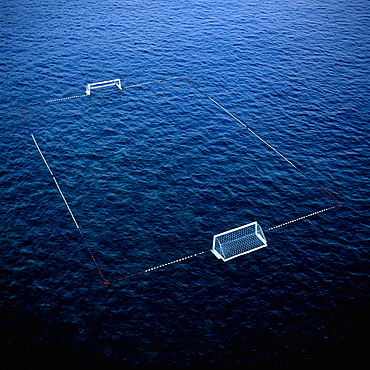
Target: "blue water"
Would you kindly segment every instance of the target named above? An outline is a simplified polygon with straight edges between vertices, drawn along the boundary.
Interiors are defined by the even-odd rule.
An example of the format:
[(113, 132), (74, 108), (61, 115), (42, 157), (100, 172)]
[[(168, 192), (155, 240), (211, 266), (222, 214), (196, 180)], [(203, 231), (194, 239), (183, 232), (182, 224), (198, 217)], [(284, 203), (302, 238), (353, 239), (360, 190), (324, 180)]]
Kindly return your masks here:
[[(198, 1), (194, 0), (118, 1), (3, 1), (0, 6), (1, 44), (1, 216), (1, 317), (2, 347), (14, 365), (25, 358), (40, 365), (175, 366), (257, 365), (265, 367), (351, 364), (363, 358), (369, 323), (369, 257), (368, 198), (370, 97), (369, 88), (370, 6), (368, 0)], [(89, 246), (108, 282), (211, 248), (213, 235), (256, 220), (266, 229), (333, 205), (335, 209), (267, 233), (268, 247), (225, 263), (208, 252), (191, 259), (104, 286), (85, 245)], [(181, 78), (122, 90), (112, 87), (93, 91), (91, 96), (25, 107), (23, 119), (18, 106), (84, 94), (86, 84), (120, 77), (123, 86), (185, 75), (204, 95)], [(206, 96), (216, 100), (303, 170), (306, 178), (213, 103)], [(35, 136), (86, 238), (84, 244), (52, 179), (29, 134)], [(327, 195), (317, 184), (331, 192), (343, 206)]]

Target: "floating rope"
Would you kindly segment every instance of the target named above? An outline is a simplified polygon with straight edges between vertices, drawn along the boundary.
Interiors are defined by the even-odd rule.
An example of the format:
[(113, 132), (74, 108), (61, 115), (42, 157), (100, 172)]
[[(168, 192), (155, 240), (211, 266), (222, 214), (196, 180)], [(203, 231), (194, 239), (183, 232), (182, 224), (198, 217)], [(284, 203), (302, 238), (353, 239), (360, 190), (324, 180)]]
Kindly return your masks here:
[(77, 229), (80, 230), (80, 228), (72, 212), (64, 195), (52, 171), (43, 154), (33, 134), (31, 134), (31, 136), (38, 151), (43, 161), (51, 175), (62, 198), (74, 222)]
[(45, 104), (49, 103), (56, 102), (64, 101), (72, 99), (80, 98), (88, 96), (87, 94), (82, 94), (84, 95), (79, 95), (67, 97), (63, 98), (55, 99), (33, 103), (23, 106), (19, 107), (20, 111), (21, 110), (23, 118), (25, 118), (23, 111), (24, 108), (29, 107)]
[(150, 84), (163, 82), (166, 81), (172, 80), (180, 78), (181, 77), (173, 77), (169, 78), (160, 80), (151, 81), (138, 84), (128, 86), (124, 87), (121, 88), (123, 89), (128, 89), (130, 88), (139, 87)]
[(131, 277), (137, 276), (141, 274), (150, 272), (161, 268), (166, 267), (173, 264), (178, 263), (183, 261), (203, 254), (207, 252), (205, 251), (202, 252), (183, 257), (170, 262), (155, 266), (147, 269), (141, 272), (136, 273), (120, 278), (110, 281), (105, 281), (104, 284), (108, 284), (120, 281), (127, 279)]
[(259, 140), (269, 147), (271, 149), (281, 157), (303, 176), (317, 186), (338, 203), (338, 206), (342, 206), (339, 200), (330, 192), (308, 176), (294, 164), (285, 156), (270, 144), (263, 139), (242, 121), (235, 116), (219, 103), (207, 95), (194, 85), (194, 84), (184, 77), (181, 77), (184, 79), (201, 94), (206, 97), (225, 112), (234, 119), (242, 125), (252, 134)]
[(79, 98), (87, 96), (87, 94), (83, 94), (83, 95), (72, 96), (58, 99), (49, 100), (44, 102), (45, 103), (49, 103), (53, 102), (64, 101), (66, 100)]
[(333, 205), (332, 207), (326, 208), (309, 214), (298, 218), (281, 224), (270, 228), (264, 231), (266, 231), (266, 232), (274, 230), (287, 225), (291, 224), (295, 222), (300, 221), (305, 219), (316, 215), (327, 211), (335, 208)]
[(100, 268), (89, 247), (86, 242), (83, 234), (80, 227), (77, 222), (75, 217), (62, 191), (57, 181), (57, 180), (43, 154), (33, 134), (31, 134), (31, 136), (38, 151), (41, 157), (49, 172), (52, 177), (57, 188), (64, 202), (73, 221), (83, 240), (84, 244), (88, 251), (98, 271), (100, 276), (103, 280), (104, 282), (104, 277)]

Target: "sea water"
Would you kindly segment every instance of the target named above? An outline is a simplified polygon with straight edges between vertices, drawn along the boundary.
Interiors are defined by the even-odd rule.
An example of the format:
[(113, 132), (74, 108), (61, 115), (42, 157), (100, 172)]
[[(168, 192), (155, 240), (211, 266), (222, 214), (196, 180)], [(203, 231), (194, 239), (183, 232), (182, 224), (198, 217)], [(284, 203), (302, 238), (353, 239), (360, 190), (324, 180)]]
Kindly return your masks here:
[[(1, 171), (1, 319), (4, 344), (10, 360), (16, 363), (21, 355), (47, 364), (187, 366), (260, 364), (286, 366), (325, 360), (338, 364), (361, 356), (361, 338), (368, 332), (369, 286), (368, 216), (369, 30), (369, 3), (365, 1), (274, 1), (172, 1), (64, 1), (48, 2), (27, 0), (1, 2), (1, 106), (2, 110)], [(225, 263), (217, 259), (210, 253), (213, 235), (257, 220), (264, 230), (333, 205), (335, 209), (266, 233), (268, 247)], [(123, 87), (172, 77), (176, 79), (120, 90), (113, 86), (92, 91), (91, 96), (36, 105), (32, 104), (84, 94), (86, 84), (120, 78)], [(213, 98), (301, 169), (306, 178), (206, 97)], [(33, 133), (85, 237), (81, 239), (53, 180), (29, 135)], [(107, 281), (123, 278), (120, 282), (104, 285), (87, 249), (87, 244)], [(137, 273), (199, 252), (196, 257), (142, 274)], [(338, 199), (342, 206), (320, 188), (324, 187)]]

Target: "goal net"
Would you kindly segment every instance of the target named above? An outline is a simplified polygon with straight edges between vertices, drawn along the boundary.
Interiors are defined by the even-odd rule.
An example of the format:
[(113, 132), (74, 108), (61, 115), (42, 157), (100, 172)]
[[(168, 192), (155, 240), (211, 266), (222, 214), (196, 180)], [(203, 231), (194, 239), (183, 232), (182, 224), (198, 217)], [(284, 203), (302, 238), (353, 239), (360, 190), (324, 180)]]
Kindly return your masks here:
[(260, 225), (256, 221), (245, 225), (213, 236), (213, 246), (211, 251), (217, 258), (221, 259), (225, 262), (231, 259), (251, 252), (267, 246), (267, 242), (262, 229)]
[(122, 89), (121, 83), (120, 79), (115, 79), (113, 80), (99, 82), (88, 84), (86, 86), (86, 94), (89, 95), (91, 94), (91, 89), (94, 89), (109, 86), (115, 85), (120, 89)]

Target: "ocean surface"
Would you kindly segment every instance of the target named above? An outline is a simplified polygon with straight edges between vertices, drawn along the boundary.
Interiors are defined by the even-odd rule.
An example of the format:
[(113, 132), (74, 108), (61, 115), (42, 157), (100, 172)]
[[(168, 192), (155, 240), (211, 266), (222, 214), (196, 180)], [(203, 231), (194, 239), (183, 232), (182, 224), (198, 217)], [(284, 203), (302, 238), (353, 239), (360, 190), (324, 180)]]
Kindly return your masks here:
[[(317, 365), (354, 365), (366, 358), (366, 339), (370, 330), (369, 237), (370, 2), (365, 0), (230, 0), (80, 1), (2, 0), (0, 6), (0, 100), (1, 114), (0, 167), (1, 325), (2, 363), (55, 367), (69, 365), (119, 367), (144, 366), (179, 367), (234, 366), (294, 368)], [(268, 247), (226, 262), (219, 260), (210, 252), (214, 235), (257, 220), (266, 234)], [(120, 78), (123, 88), (105, 87), (85, 96), (85, 84)], [(31, 136), (35, 138), (73, 214), (74, 221)], [(331, 207), (328, 211), (268, 231), (273, 227)], [(267, 143), (257, 139), (246, 127), (251, 129)], [(297, 169), (271, 148), (293, 163)]]

